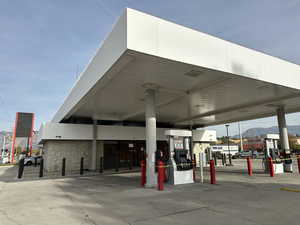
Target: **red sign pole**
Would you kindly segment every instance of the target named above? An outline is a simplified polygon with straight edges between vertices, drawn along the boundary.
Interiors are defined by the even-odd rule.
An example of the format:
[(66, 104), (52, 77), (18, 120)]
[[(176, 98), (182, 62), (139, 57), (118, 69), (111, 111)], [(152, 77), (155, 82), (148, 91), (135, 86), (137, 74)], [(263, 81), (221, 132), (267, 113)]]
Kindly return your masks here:
[(32, 119), (32, 123), (30, 140), (29, 147), (30, 145), (29, 149), (30, 147), (30, 156), (32, 156), (32, 146), (34, 131), (34, 122), (35, 116), (33, 113)]
[(15, 150), (16, 134), (16, 132), (17, 124), (19, 115), (20, 114), (16, 113), (16, 118), (14, 127), (13, 132), (13, 138), (12, 142), (11, 155), (12, 153), (11, 158), (11, 162), (13, 163), (15, 159), (14, 160)]
[(298, 167), (298, 171), (300, 174), (300, 156), (297, 157)]

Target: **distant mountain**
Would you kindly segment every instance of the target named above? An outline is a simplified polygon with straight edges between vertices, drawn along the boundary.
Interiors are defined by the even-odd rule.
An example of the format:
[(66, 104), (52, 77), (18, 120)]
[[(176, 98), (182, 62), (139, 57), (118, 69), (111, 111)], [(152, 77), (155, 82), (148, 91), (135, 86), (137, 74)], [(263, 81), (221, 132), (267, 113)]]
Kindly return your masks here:
[[(273, 127), (263, 128), (251, 128), (243, 132), (243, 137), (252, 137), (261, 136), (267, 134), (277, 134), (279, 133), (278, 128), (277, 126), (271, 126)], [(295, 125), (293, 126), (288, 126), (288, 133), (294, 135), (299, 135), (300, 137), (300, 125)], [(233, 136), (236, 137), (238, 137), (238, 135)]]

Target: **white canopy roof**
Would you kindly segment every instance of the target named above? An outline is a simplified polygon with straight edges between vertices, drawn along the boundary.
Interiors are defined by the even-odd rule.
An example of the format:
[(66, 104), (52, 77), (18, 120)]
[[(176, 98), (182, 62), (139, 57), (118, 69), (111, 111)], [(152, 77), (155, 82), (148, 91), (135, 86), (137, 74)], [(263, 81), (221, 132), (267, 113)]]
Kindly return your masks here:
[(286, 112), (295, 112), (300, 110), (300, 66), (226, 41), (131, 9), (126, 9), (110, 33), (86, 68), (54, 117), (52, 122), (61, 122), (73, 118), (83, 117), (104, 120), (129, 121), (144, 121), (144, 96), (145, 88), (151, 87), (157, 89), (156, 101), (158, 122), (169, 123), (175, 125), (191, 125), (204, 126), (257, 118), (275, 115), (277, 106), (285, 105)]

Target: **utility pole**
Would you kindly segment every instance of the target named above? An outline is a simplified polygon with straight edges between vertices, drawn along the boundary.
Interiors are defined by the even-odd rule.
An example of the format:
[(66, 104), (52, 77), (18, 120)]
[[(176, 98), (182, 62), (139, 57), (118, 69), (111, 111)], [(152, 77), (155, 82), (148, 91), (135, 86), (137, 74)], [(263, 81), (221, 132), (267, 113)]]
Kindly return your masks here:
[(243, 138), (241, 129), (241, 125), (239, 121), (238, 124), (239, 135), (240, 141), (240, 150), (243, 151)]

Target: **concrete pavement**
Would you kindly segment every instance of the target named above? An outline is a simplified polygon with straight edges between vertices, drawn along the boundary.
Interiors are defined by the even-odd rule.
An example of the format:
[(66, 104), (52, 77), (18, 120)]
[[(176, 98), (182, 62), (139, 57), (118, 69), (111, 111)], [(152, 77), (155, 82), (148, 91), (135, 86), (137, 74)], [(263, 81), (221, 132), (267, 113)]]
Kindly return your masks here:
[(263, 173), (256, 174), (252, 177), (248, 177), (246, 173), (232, 172), (230, 168), (224, 168), (217, 176), (218, 185), (209, 185), (208, 180), (203, 184), (184, 185), (175, 187), (167, 186), (165, 191), (161, 192), (151, 189), (139, 188), (139, 173), (67, 178), (63, 179), (47, 179), (39, 180), (0, 182), (0, 225), (27, 225), (31, 224), (42, 225), (58, 224), (75, 225), (79, 224), (118, 225), (129, 224), (133, 225), (160, 224), (223, 224), (241, 224), (245, 225), (260, 224), (268, 225), (272, 224), (277, 225), (299, 224), (298, 220), (300, 208), (300, 193), (281, 191), (281, 187), (300, 189), (300, 175), (296, 174), (277, 175), (274, 179)]

